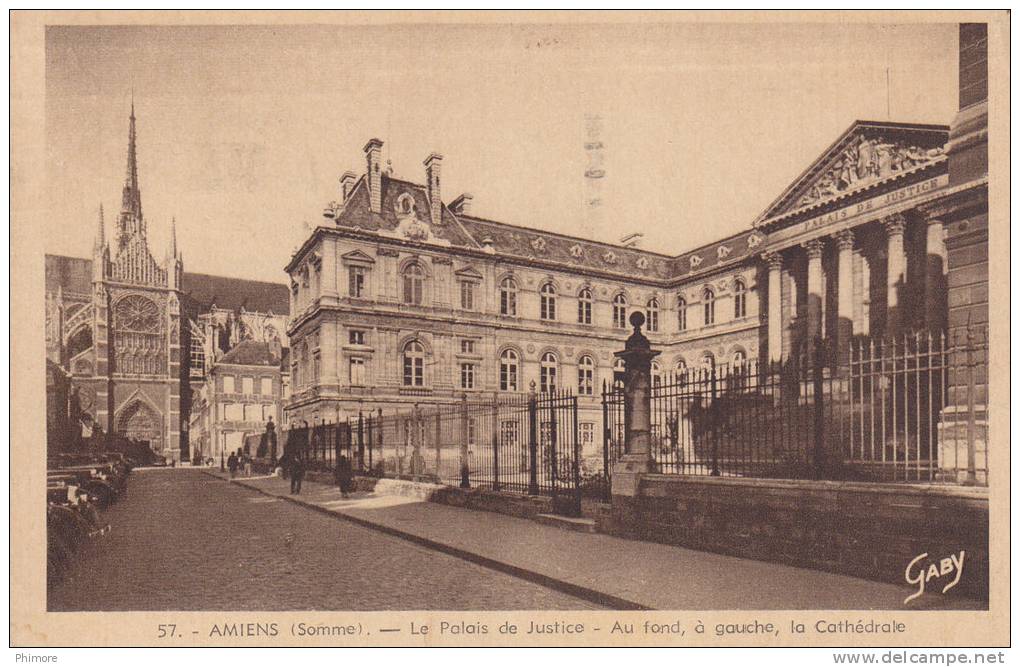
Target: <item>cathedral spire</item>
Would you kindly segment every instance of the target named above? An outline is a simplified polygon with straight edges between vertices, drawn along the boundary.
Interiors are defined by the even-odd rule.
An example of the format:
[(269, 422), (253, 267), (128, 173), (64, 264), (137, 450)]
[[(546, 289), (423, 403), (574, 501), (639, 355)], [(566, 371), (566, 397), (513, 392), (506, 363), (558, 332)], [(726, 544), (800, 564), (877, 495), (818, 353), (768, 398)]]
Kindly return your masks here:
[(170, 243), (169, 254), (172, 259), (176, 259), (178, 255), (176, 233), (176, 222), (175, 217), (172, 220), (170, 234)]
[(98, 216), (97, 231), (95, 245), (97, 251), (101, 252), (106, 245), (105, 234), (105, 228), (104, 211), (102, 203), (100, 203)]
[(119, 220), (118, 239), (119, 246), (123, 247), (132, 236), (137, 235), (145, 236), (145, 227), (142, 214), (137, 164), (136, 127), (136, 119), (134, 111), (134, 102), (132, 96), (128, 143), (126, 174), (122, 197), (122, 206)]

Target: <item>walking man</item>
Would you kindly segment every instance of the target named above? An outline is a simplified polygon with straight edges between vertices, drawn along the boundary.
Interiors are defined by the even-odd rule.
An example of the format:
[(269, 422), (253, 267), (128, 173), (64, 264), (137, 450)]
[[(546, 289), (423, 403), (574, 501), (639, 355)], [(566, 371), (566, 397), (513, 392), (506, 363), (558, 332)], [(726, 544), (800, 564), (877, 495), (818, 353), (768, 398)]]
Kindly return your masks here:
[(228, 458), (227, 462), (227, 466), (229, 471), (229, 476), (231, 479), (235, 478), (238, 467), (238, 460), (236, 455), (233, 451)]
[(300, 456), (295, 455), (290, 458), (290, 472), (291, 490), (291, 495), (300, 494), (302, 482), (305, 470), (303, 461)]

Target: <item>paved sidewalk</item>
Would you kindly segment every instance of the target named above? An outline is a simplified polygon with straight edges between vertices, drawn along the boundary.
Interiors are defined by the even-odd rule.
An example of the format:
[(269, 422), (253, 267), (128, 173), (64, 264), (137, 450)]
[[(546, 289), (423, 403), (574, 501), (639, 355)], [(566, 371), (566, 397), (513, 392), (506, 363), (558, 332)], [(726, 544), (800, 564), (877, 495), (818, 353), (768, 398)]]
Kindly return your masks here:
[[(571, 531), (505, 515), (458, 508), (402, 496), (358, 493), (345, 500), (334, 486), (305, 481), (300, 496), (289, 496), (289, 481), (274, 477), (239, 478), (232, 481), (273, 496), (284, 497), (322, 512), (328, 512), (400, 537), (579, 595), (619, 608), (680, 609), (877, 609), (900, 610), (935, 609), (982, 609), (980, 601), (927, 593), (904, 607), (903, 601), (911, 592), (911, 588), (812, 570), (603, 535)], [(205, 470), (216, 477), (226, 477), (217, 470)]]

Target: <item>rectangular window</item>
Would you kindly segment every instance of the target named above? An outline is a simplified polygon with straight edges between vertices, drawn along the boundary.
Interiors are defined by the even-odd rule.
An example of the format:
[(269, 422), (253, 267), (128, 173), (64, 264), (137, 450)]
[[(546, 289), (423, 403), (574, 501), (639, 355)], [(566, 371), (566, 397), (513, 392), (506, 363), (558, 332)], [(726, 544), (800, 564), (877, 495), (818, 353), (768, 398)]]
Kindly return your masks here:
[(205, 357), (203, 345), (203, 341), (192, 331), (190, 342), (190, 375), (194, 377), (200, 377), (204, 376), (205, 370)]
[(468, 281), (461, 281), (460, 284), (461, 308), (464, 310), (474, 310), (474, 303), (475, 283)]
[(255, 404), (244, 404), (244, 421), (252, 422), (259, 421), (259, 406)]
[(225, 420), (230, 421), (243, 421), (243, 408), (242, 404), (236, 403), (229, 403), (225, 405)]
[(404, 359), (403, 378), (404, 382), (404, 386), (413, 387), (420, 387), (424, 386), (423, 375), (423, 370), (424, 358), (412, 356), (405, 354)]
[(273, 385), (272, 378), (264, 377), (261, 380), (261, 389), (260, 394), (267, 396), (271, 396), (273, 393)]
[(358, 266), (349, 266), (349, 295), (352, 297), (363, 297), (365, 293), (365, 288), (366, 268)]
[(579, 425), (579, 431), (580, 443), (582, 450), (593, 447), (594, 443), (595, 424), (592, 422), (581, 422)]
[(520, 440), (520, 423), (514, 420), (506, 420), (501, 423), (500, 434), (501, 445), (517, 445)]
[(276, 412), (275, 405), (266, 404), (262, 406), (262, 417), (263, 421), (267, 421), (271, 418), (276, 420)]
[(460, 365), (461, 379), (461, 383), (460, 385), (461, 389), (474, 389), (475, 383), (475, 365), (471, 363), (463, 363)]
[(224, 375), (223, 378), (223, 393), (234, 393), (235, 389), (234, 381), (234, 377), (230, 375)]
[(461, 339), (461, 354), (475, 354), (475, 341), (466, 339)]
[(349, 335), (349, 343), (352, 345), (365, 345), (365, 332), (360, 330), (350, 330)]
[(351, 358), (349, 364), (350, 372), (349, 377), (351, 386), (364, 386), (365, 382), (365, 363), (363, 359)]
[(242, 377), (242, 393), (246, 395), (250, 395), (254, 393), (254, 382), (253, 378), (249, 377)]

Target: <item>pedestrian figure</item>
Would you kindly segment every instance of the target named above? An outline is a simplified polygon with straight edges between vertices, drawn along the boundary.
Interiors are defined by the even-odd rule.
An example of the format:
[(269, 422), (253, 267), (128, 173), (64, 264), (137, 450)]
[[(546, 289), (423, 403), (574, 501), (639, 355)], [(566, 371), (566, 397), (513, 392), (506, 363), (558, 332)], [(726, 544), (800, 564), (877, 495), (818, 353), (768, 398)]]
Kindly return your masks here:
[(343, 498), (348, 498), (353, 489), (353, 473), (350, 461), (344, 454), (339, 458), (337, 474), (339, 487)]
[(243, 458), (245, 476), (249, 478), (252, 477), (253, 466), (253, 462), (251, 457), (245, 454)]
[(227, 462), (227, 466), (229, 471), (229, 475), (232, 480), (235, 477), (238, 466), (238, 460), (236, 454), (232, 452), (228, 458)]
[(299, 456), (294, 456), (290, 458), (290, 465), (291, 495), (300, 494), (302, 482), (305, 470), (303, 462)]

